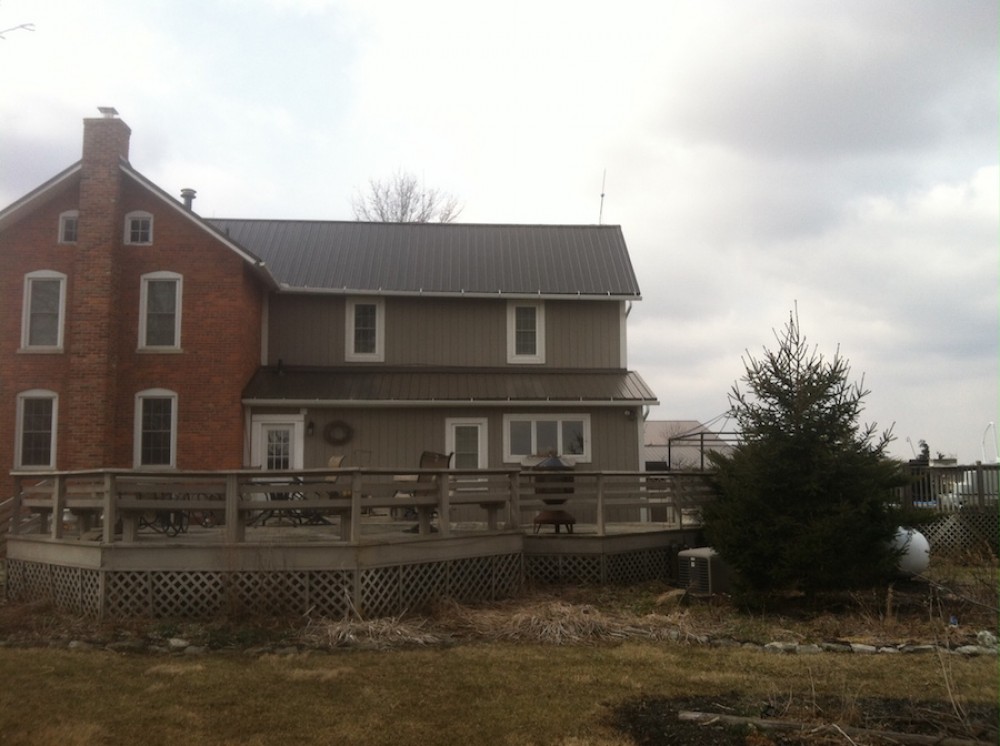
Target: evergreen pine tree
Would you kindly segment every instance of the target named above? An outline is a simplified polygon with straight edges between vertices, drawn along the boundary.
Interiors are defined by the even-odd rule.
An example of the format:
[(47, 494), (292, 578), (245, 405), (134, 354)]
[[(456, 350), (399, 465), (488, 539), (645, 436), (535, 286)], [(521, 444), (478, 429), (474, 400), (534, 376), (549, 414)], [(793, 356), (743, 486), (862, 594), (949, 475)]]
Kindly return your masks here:
[(736, 383), (729, 394), (730, 413), (739, 425), (742, 439), (730, 455), (712, 454), (721, 497), (705, 509), (705, 531), (710, 543), (736, 571), (743, 589), (756, 594), (794, 589), (810, 593), (826, 590), (869, 587), (892, 576), (900, 552), (890, 544), (901, 521), (897, 510), (889, 505), (892, 488), (902, 483), (899, 465), (886, 456), (885, 449), (892, 439), (890, 430), (877, 437), (875, 425), (859, 426), (866, 391), (862, 383), (850, 383), (850, 365), (838, 352), (831, 361), (807, 346), (794, 313), (781, 333), (775, 333), (779, 346), (758, 359), (748, 355), (744, 359), (746, 392)]

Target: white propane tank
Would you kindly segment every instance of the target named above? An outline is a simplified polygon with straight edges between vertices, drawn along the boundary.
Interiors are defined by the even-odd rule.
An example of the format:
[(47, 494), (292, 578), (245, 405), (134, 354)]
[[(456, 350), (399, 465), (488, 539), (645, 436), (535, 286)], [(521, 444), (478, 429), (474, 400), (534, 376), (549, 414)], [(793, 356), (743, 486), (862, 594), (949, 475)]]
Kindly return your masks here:
[(898, 570), (900, 574), (908, 577), (922, 573), (929, 565), (930, 546), (925, 536), (916, 530), (899, 527), (893, 542), (893, 548), (903, 550), (898, 561)]

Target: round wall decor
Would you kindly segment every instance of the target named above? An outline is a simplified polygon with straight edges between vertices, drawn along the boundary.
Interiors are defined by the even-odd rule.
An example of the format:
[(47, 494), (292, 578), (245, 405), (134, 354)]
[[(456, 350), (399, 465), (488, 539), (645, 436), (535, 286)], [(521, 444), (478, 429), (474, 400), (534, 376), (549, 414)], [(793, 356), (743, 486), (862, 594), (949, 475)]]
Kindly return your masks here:
[(324, 439), (330, 444), (336, 446), (343, 445), (349, 442), (353, 435), (353, 429), (350, 425), (343, 421), (338, 420), (330, 422), (324, 427), (323, 434)]

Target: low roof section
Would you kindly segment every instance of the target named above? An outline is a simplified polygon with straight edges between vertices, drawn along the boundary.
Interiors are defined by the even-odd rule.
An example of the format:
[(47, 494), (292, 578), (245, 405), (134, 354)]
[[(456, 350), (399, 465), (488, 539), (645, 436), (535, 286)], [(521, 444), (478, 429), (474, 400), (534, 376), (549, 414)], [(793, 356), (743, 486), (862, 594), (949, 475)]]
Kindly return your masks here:
[(656, 397), (638, 373), (622, 370), (566, 370), (512, 371), (508, 369), (391, 369), (362, 367), (354, 368), (318, 369), (287, 367), (265, 367), (258, 370), (244, 391), (244, 404), (273, 404), (303, 406), (507, 406), (516, 405), (541, 406), (569, 405), (608, 406), (637, 406), (658, 404)]
[(620, 226), (509, 225), (420, 223), (372, 223), (353, 221), (308, 221), (207, 219), (219, 231), (263, 260), (283, 290), (304, 292), (502, 296), (511, 297), (581, 297), (638, 300), (640, 292)]

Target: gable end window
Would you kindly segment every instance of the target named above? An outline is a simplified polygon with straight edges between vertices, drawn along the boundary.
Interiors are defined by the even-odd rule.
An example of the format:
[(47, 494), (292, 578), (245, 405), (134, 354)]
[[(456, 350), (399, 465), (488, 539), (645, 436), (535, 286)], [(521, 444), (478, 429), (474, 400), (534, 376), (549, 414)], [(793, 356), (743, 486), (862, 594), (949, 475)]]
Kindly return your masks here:
[(513, 364), (543, 364), (545, 360), (545, 318), (543, 302), (524, 302), (510, 301), (507, 308), (507, 362)]
[(142, 276), (140, 294), (139, 348), (147, 350), (180, 350), (182, 283), (182, 275), (170, 272), (154, 272)]
[(520, 463), (529, 457), (551, 455), (566, 456), (577, 462), (588, 462), (592, 461), (591, 452), (590, 414), (512, 414), (504, 416), (504, 461), (511, 463)]
[(150, 389), (136, 394), (134, 444), (134, 464), (136, 468), (145, 467), (174, 468), (176, 461), (177, 414), (177, 396), (175, 392), (163, 389)]
[(149, 212), (136, 211), (126, 214), (125, 223), (124, 243), (128, 244), (145, 245), (153, 244), (153, 217)]
[(59, 220), (59, 243), (76, 243), (78, 239), (78, 211), (74, 210), (61, 213)]
[(17, 400), (17, 428), (15, 460), (18, 468), (55, 468), (57, 411), (57, 393), (46, 390), (31, 390), (19, 394)]
[(63, 347), (63, 339), (66, 278), (65, 274), (48, 270), (42, 270), (26, 274), (25, 279), (22, 324), (22, 349), (35, 351), (60, 352)]
[(379, 298), (371, 299), (353, 298), (346, 301), (345, 360), (351, 362), (384, 362), (384, 349), (385, 326), (384, 311), (384, 300)]

